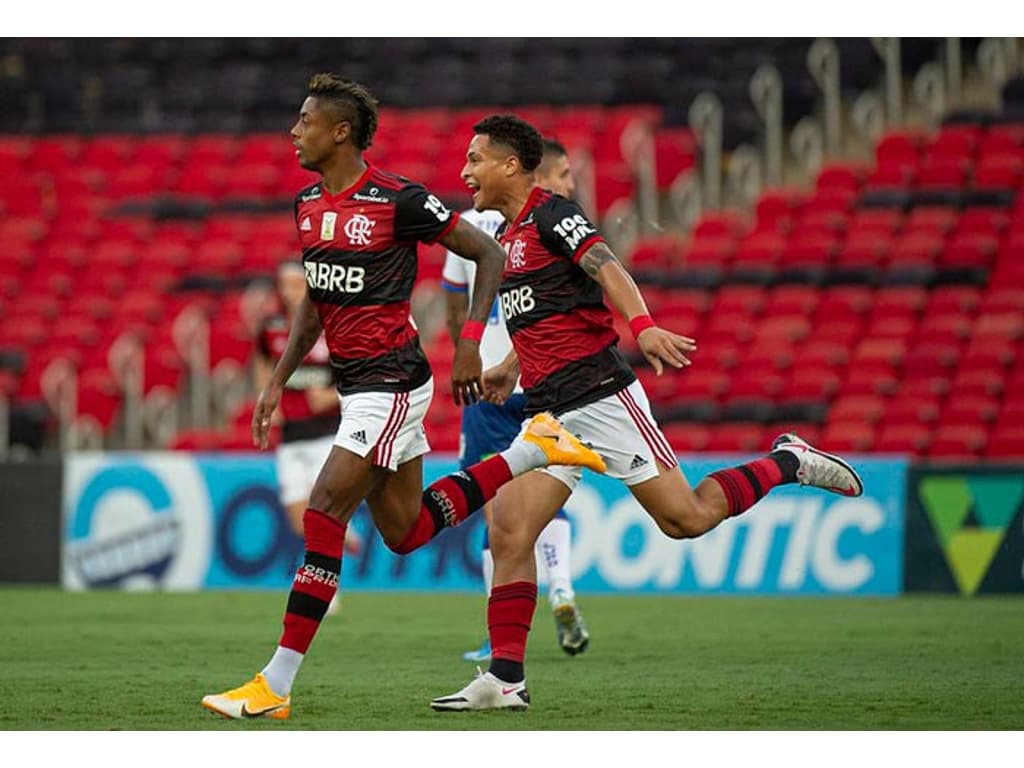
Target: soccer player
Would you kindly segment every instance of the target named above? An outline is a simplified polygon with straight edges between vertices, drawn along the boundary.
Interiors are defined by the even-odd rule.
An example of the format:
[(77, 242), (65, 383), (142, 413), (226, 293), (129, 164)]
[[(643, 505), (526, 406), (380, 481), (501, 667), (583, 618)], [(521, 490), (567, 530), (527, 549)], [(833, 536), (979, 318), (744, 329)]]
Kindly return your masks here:
[[(559, 645), (567, 654), (574, 655), (585, 651), (591, 637), (576, 602), (571, 578), (570, 557), (571, 526), (565, 510), (560, 508), (553, 519), (542, 530), (535, 547), (535, 557), (538, 564), (543, 564), (548, 576), (548, 599), (554, 618)], [(517, 382), (512, 394), (503, 405), (480, 402), (463, 410), (459, 465), (464, 468), (507, 447), (519, 433), (524, 418), (525, 398)], [(475, 270), (473, 263), (449, 251), (446, 255), (442, 281), (445, 289), (448, 331), (453, 341), (457, 340), (464, 322)], [(575, 183), (566, 149), (560, 142), (546, 137), (543, 142), (543, 156), (535, 172), (536, 184), (566, 198), (572, 199)], [(492, 307), (480, 348), (484, 369), (496, 366), (509, 354), (511, 343), (497, 300)], [(492, 236), (504, 220), (497, 210), (478, 211), (471, 209), (461, 215)], [(493, 561), (485, 528), (481, 564), (486, 593), (490, 593), (493, 571)], [(462, 654), (466, 661), (483, 661), (490, 658), (490, 642), (486, 637), (480, 647)], [(484, 507), (485, 519), (490, 520), (490, 503)]]
[(341, 419), (332, 449), (319, 474), (303, 517), (305, 557), (295, 576), (283, 619), (283, 632), (273, 657), (254, 679), (235, 689), (202, 697), (203, 706), (228, 718), (288, 718), (294, 679), (338, 585), (346, 526), (356, 508), (365, 499), (382, 540), (394, 551), (404, 555), (424, 545), (445, 528), (457, 525), (491, 498), (512, 477), (552, 463), (568, 463), (603, 472), (604, 462), (546, 413), (535, 417), (523, 436), (503, 452), (422, 489), (422, 455), (429, 450), (422, 422), (433, 393), (432, 374), (410, 315), (410, 299), (417, 266), (416, 241), (437, 242), (477, 263), (473, 302), (455, 352), (451, 376), (452, 397), (458, 406), (476, 403), (482, 392), (479, 340), (501, 276), (505, 256), (497, 242), (449, 210), (423, 186), (369, 165), (362, 156), (374, 137), (378, 115), (376, 100), (364, 86), (329, 73), (314, 74), (291, 135), (300, 166), (320, 173), (321, 180), (297, 194), (294, 210), (307, 286), (289, 334), (287, 344), (258, 400), (251, 425), (256, 446), (266, 449), (272, 416), (287, 383), (323, 331), (341, 402)]
[[(462, 175), (472, 192), (475, 210), (498, 209), (505, 221), (497, 236), (509, 255), (499, 295), (514, 349), (501, 365), (484, 373), (485, 394), (492, 403), (505, 401), (520, 376), (527, 400), (526, 415), (549, 410), (605, 459), (608, 475), (622, 480), (664, 533), (674, 539), (695, 538), (748, 509), (775, 486), (786, 483), (810, 485), (848, 496), (859, 496), (863, 490), (859, 476), (844, 460), (817, 450), (793, 434), (779, 435), (768, 455), (747, 464), (713, 472), (692, 489), (679, 467), (675, 455), (651, 414), (645, 391), (616, 347), (617, 337), (605, 298), (627, 321), (640, 349), (659, 376), (667, 365), (682, 370), (697, 347), (694, 340), (661, 328), (654, 322), (634, 281), (578, 205), (535, 185), (533, 175), (542, 155), (541, 136), (531, 125), (512, 115), (494, 115), (476, 124)], [(488, 623), (492, 654), (489, 668), (460, 691), (431, 701), (434, 710), (526, 709), (529, 705), (524, 663), (527, 639), (536, 601), (534, 541), (580, 481), (580, 471), (551, 467), (526, 473), (504, 487), (494, 502), (489, 536), (494, 560), (494, 583), (489, 601)]]
[[(271, 419), (281, 424), (281, 437), (275, 456), (280, 498), (290, 526), (299, 539), (303, 539), (303, 518), (316, 477), (332, 448), (339, 421), (339, 404), (325, 339), (321, 335), (286, 384), (278, 408)], [(265, 318), (259, 333), (254, 364), (257, 389), (261, 391), (269, 382), (273, 366), (286, 347), (289, 331), (306, 291), (305, 275), (301, 262), (287, 261), (279, 265), (275, 280), (276, 296), (280, 311)], [(362, 548), (358, 533), (351, 527), (346, 530), (345, 553), (356, 556)], [(335, 593), (326, 612), (331, 615), (340, 608), (339, 594)]]

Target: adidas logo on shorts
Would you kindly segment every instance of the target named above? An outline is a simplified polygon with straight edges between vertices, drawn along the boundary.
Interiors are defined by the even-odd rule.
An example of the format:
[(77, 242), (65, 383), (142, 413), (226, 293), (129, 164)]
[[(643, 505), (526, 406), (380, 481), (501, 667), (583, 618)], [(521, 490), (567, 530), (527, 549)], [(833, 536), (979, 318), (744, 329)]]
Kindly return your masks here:
[(630, 465), (630, 470), (634, 470), (644, 466), (648, 464), (648, 461), (639, 455), (635, 454), (632, 461)]
[(356, 432), (349, 435), (349, 438), (365, 445), (367, 441), (365, 433), (365, 430), (360, 430)]

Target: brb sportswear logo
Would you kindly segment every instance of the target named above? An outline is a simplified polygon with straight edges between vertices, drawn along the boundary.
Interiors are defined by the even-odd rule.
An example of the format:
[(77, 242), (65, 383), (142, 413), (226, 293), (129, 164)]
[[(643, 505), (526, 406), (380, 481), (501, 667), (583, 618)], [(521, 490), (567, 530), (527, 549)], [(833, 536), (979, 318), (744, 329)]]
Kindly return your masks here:
[(502, 292), (500, 296), (501, 308), (506, 318), (510, 319), (534, 309), (536, 305), (533, 295), (533, 290), (531, 286), (523, 286)]
[(202, 583), (210, 556), (210, 505), (203, 480), (188, 457), (140, 458), (137, 462), (89, 453), (72, 456), (66, 465), (65, 540), (62, 581), (66, 588), (117, 587), (132, 589), (193, 589)]
[(355, 214), (346, 224), (344, 228), (345, 233), (348, 238), (351, 245), (369, 245), (371, 234), (376, 222), (361, 214)]
[(363, 292), (364, 286), (365, 268), (357, 266), (346, 267), (341, 265), (319, 262), (305, 261), (304, 266), (307, 284), (310, 288), (347, 294)]

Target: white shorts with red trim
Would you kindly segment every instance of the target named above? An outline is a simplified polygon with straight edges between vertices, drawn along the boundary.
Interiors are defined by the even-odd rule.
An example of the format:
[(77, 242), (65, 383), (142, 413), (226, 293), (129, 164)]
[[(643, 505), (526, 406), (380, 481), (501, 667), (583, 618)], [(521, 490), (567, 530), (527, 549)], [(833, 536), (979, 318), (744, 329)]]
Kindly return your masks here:
[(279, 488), (279, 496), (282, 504), (286, 506), (302, 501), (308, 501), (312, 489), (323, 465), (326, 461), (334, 444), (334, 436), (328, 435), (320, 438), (281, 443), (276, 450), (276, 466)]
[(430, 451), (423, 424), (433, 393), (433, 378), (411, 392), (361, 392), (343, 395), (341, 406), (341, 418), (334, 444), (364, 457), (373, 452), (373, 463), (395, 472), (399, 466)]
[[(563, 413), (558, 418), (565, 427), (602, 456), (607, 466), (606, 474), (632, 486), (656, 477), (659, 473), (656, 461), (669, 468), (679, 465), (675, 454), (652, 415), (648, 399), (638, 379), (615, 394), (577, 409)], [(543, 470), (574, 490), (582, 475), (581, 467), (552, 466)]]

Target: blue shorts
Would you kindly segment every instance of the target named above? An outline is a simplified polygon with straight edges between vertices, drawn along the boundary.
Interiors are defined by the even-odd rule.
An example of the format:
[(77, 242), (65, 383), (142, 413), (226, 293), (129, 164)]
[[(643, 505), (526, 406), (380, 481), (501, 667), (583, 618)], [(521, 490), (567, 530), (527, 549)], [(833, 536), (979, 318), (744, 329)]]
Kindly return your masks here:
[[(462, 444), (460, 454), (460, 468), (464, 470), (488, 457), (507, 449), (520, 432), (525, 418), (525, 395), (517, 393), (509, 397), (504, 405), (498, 406), (484, 401), (462, 409)], [(555, 517), (568, 518), (564, 509), (560, 509)], [(486, 531), (483, 546), (487, 547)]]
[(518, 393), (509, 397), (505, 404), (500, 406), (485, 402), (481, 402), (463, 409), (461, 426), (462, 436), (462, 444), (460, 454), (460, 468), (464, 469), (508, 448), (521, 430), (525, 415), (525, 395)]

